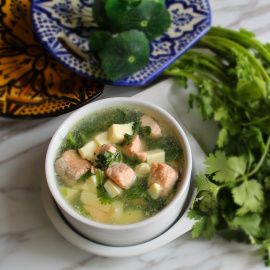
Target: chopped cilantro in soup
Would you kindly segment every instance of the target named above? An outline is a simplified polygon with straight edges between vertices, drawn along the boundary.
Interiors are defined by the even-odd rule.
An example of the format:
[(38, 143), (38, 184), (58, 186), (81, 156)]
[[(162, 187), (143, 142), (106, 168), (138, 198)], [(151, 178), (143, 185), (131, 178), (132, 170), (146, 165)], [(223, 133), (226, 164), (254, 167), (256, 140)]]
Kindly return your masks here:
[(84, 216), (97, 222), (109, 224), (128, 224), (138, 222), (154, 215), (166, 206), (172, 199), (178, 187), (181, 183), (181, 173), (184, 160), (181, 145), (171, 129), (160, 119), (139, 108), (130, 106), (122, 106), (120, 107), (113, 107), (96, 112), (87, 116), (72, 128), (61, 144), (55, 163), (58, 184), (61, 194), (74, 209)]

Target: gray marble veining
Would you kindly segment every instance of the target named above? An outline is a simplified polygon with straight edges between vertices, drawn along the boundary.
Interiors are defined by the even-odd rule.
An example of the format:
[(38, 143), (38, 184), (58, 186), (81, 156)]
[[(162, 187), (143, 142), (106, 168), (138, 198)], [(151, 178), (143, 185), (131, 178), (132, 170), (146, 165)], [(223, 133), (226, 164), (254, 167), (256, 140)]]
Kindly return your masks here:
[[(225, 241), (217, 237), (210, 241), (200, 239), (192, 240), (188, 233), (183, 236), (158, 249), (140, 256), (119, 259), (99, 257), (81, 250), (74, 246), (63, 238), (56, 230), (49, 220), (44, 209), (41, 196), (41, 179), (44, 172), (44, 160), (49, 141), (58, 126), (69, 114), (66, 114), (58, 117), (39, 120), (16, 120), (0, 118), (0, 247), (0, 269), (6, 270), (23, 269), (47, 269), (63, 270), (104, 269), (133, 270), (145, 269), (150, 270), (178, 269), (193, 270), (197, 269), (214, 270), (240, 269), (255, 270), (264, 268), (261, 251), (252, 246)], [(255, 33), (260, 38), (270, 39), (270, 0), (210, 0), (212, 11), (212, 24), (234, 29), (245, 28)], [(99, 99), (117, 96), (131, 96), (145, 89), (143, 88), (135, 88), (107, 86)]]

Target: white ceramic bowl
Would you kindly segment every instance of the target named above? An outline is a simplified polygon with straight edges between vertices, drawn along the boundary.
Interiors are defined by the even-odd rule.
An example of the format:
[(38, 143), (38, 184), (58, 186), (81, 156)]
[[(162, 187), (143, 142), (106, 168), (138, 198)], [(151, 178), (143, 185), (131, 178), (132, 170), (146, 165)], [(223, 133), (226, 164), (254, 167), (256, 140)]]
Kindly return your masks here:
[[(93, 102), (77, 110), (66, 119), (58, 129), (54, 135), (50, 143), (47, 151), (45, 169), (47, 182), (51, 193), (59, 208), (67, 220), (74, 229), (84, 236), (89, 239), (105, 245), (116, 246), (130, 246), (148, 241), (158, 236), (168, 229), (177, 219), (186, 200), (190, 184), (191, 171), (192, 167), (192, 158), (189, 143), (183, 130), (175, 119), (171, 115), (161, 108), (148, 102), (131, 98), (110, 98)], [(98, 223), (90, 220), (82, 216), (73, 210), (66, 202), (60, 193), (57, 186), (56, 181), (54, 164), (57, 152), (62, 140), (76, 123), (84, 117), (98, 110), (114, 106), (121, 106), (119, 105), (136, 106), (151, 112), (159, 118), (167, 123), (173, 130), (181, 143), (184, 155), (185, 162), (182, 174), (182, 179), (176, 194), (172, 201), (161, 211), (155, 215), (147, 219), (140, 222), (126, 225), (110, 225)]]

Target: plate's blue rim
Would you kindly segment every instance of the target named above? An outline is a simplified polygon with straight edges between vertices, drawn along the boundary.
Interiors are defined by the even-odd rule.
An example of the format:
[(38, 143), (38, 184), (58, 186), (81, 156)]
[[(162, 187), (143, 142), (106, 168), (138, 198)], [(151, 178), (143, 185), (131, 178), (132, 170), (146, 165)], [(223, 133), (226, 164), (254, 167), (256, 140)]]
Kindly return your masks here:
[(101, 83), (109, 85), (122, 86), (144, 86), (151, 82), (152, 81), (159, 75), (168, 67), (182, 55), (193, 46), (210, 30), (212, 22), (212, 16), (211, 7), (209, 1), (210, 0), (205, 0), (207, 3), (208, 8), (208, 12), (206, 16), (205, 17), (204, 21), (207, 20), (208, 22), (207, 27), (196, 36), (185, 48), (180, 53), (176, 55), (161, 68), (152, 73), (149, 77), (141, 82), (136, 82), (130, 83), (126, 81), (120, 80), (122, 81), (113, 81), (101, 79), (97, 78), (93, 76), (88, 76), (81, 72), (73, 68), (68, 65), (58, 57), (56, 53), (50, 49), (47, 45), (42, 39), (38, 33), (38, 31), (37, 26), (33, 17), (33, 10), (35, 6), (35, 3), (39, 1), (37, 0), (32, 0), (30, 5), (31, 13), (31, 18), (33, 27), (37, 37), (46, 49), (62, 64), (69, 69), (85, 78), (97, 81)]

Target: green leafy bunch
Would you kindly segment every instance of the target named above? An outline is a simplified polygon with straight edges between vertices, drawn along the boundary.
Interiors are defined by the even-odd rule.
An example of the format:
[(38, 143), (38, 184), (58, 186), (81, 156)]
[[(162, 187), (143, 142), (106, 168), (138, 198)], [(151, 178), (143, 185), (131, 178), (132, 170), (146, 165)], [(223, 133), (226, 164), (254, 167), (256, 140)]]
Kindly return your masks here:
[(115, 81), (123, 79), (131, 75), (145, 67), (148, 63), (149, 59), (150, 49), (149, 43), (156, 38), (161, 35), (167, 30), (171, 23), (170, 15), (165, 6), (165, 0), (95, 0), (93, 6), (93, 13), (94, 19), (100, 30), (92, 32), (89, 40), (90, 44), (90, 48), (97, 52), (102, 63), (102, 67), (106, 75), (110, 80)]
[(264, 45), (255, 38), (254, 34), (245, 30), (235, 31), (218, 27), (212, 27), (208, 33), (191, 49), (182, 56), (163, 73), (167, 76), (175, 76), (181, 86), (186, 86), (188, 78), (192, 80), (198, 90), (197, 94), (190, 94), (190, 107), (196, 105), (203, 120), (214, 120), (218, 122), (219, 130), (218, 138), (215, 148), (205, 159), (206, 170), (195, 177), (195, 184), (197, 192), (188, 215), (191, 218), (197, 220), (192, 230), (192, 237), (202, 236), (208, 239), (218, 234), (226, 238), (261, 246), (265, 251), (266, 266), (270, 264), (270, 145), (270, 44)]

